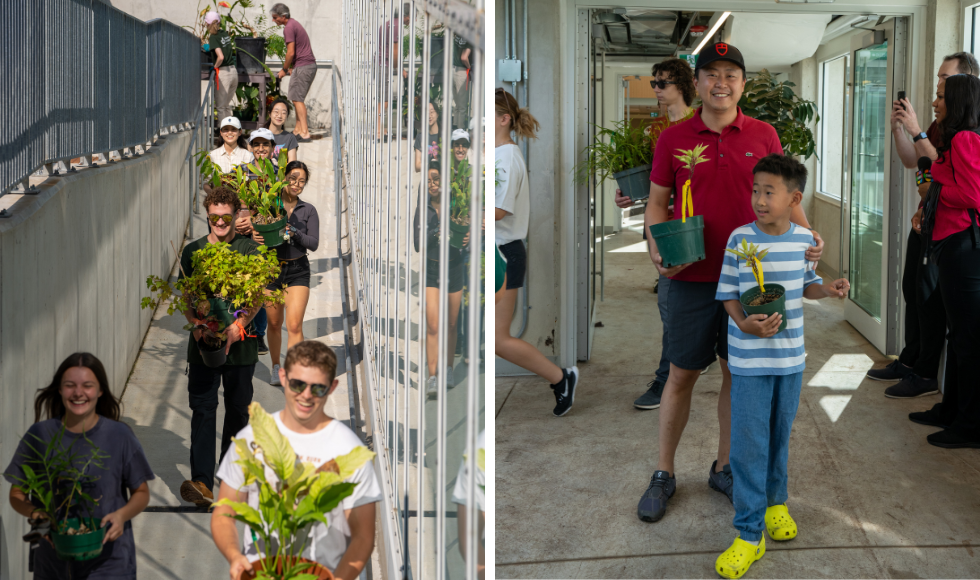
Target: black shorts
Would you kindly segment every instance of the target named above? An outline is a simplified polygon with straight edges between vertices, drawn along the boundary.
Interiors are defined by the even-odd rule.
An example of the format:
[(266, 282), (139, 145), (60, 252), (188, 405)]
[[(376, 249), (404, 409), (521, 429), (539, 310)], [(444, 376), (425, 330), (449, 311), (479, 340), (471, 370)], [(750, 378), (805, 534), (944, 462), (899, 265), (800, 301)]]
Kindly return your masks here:
[[(465, 269), (464, 260), (460, 259), (456, 262), (450, 260), (450, 265), (448, 273), (448, 292), (453, 293), (462, 291), (465, 281)], [(427, 260), (426, 277), (426, 288), (439, 288), (439, 260)]]
[(524, 283), (526, 267), (526, 249), (522, 240), (518, 240), (499, 246), (500, 251), (507, 263), (506, 270), (506, 289), (515, 289), (523, 287)]
[(724, 307), (724, 303), (715, 299), (718, 286), (717, 282), (695, 282), (672, 280), (667, 288), (669, 306), (667, 327), (671, 330), (668, 337), (668, 358), (672, 364), (687, 370), (702, 370), (713, 362), (716, 355), (723, 360), (728, 361), (728, 314)]
[(289, 286), (300, 286), (309, 288), (311, 277), (310, 263), (307, 256), (302, 257), (294, 260), (284, 261), (280, 261), (280, 275), (266, 287), (270, 290), (280, 290)]

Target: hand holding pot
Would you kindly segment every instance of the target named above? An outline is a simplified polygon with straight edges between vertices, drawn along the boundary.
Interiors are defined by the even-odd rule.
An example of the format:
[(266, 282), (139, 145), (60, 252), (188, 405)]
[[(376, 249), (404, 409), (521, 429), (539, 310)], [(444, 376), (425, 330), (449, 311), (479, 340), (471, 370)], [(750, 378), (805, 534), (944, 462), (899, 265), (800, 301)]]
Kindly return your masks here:
[(123, 534), (125, 521), (122, 514), (118, 510), (103, 517), (101, 521), (101, 527), (106, 528), (108, 523), (108, 528), (103, 539), (103, 545), (108, 542), (117, 540)]
[(653, 253), (653, 262), (660, 274), (666, 277), (670, 278), (676, 275), (684, 269), (688, 267), (691, 263), (678, 265), (668, 268), (664, 268), (662, 265), (663, 261), (659, 252)]
[(225, 332), (227, 337), (225, 351), (226, 356), (230, 352), (230, 348), (232, 344), (240, 340), (241, 340), (241, 332), (239, 328), (236, 324), (232, 324), (225, 329)]
[(741, 331), (762, 338), (767, 338), (776, 334), (782, 321), (782, 315), (778, 313), (772, 315), (758, 314), (753, 314), (747, 317), (741, 322), (737, 324)]
[[(231, 580), (239, 580), (243, 578), (254, 578), (254, 570), (250, 562), (244, 554), (239, 554), (230, 561), (230, 567), (229, 572)], [(250, 574), (243, 574), (246, 572)]]
[(632, 207), (634, 204), (633, 200), (627, 196), (623, 196), (621, 189), (616, 188), (616, 193), (615, 202), (618, 207), (624, 209)]
[(243, 216), (239, 217), (235, 220), (235, 228), (238, 233), (244, 235), (249, 235), (252, 231), (251, 219), (247, 216)]
[(253, 231), (252, 234), (252, 240), (261, 245), (264, 245), (264, 237), (260, 234), (257, 232)]

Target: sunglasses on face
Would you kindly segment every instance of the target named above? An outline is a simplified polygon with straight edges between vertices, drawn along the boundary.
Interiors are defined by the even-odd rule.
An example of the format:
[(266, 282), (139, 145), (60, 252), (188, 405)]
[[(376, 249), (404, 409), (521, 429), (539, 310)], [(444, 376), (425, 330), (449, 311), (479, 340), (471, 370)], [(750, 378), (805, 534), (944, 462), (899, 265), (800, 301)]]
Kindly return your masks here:
[(311, 384), (297, 379), (289, 379), (287, 378), (289, 389), (297, 394), (301, 394), (309, 387), (313, 396), (316, 397), (323, 397), (329, 392), (329, 385), (315, 383)]
[(234, 217), (230, 214), (225, 214), (221, 215), (215, 214), (209, 214), (208, 217), (209, 220), (212, 225), (217, 225), (220, 220), (225, 224), (229, 224), (233, 221)]
[(657, 89), (664, 90), (667, 85), (675, 85), (678, 83), (664, 80), (656, 80), (650, 81), (651, 87)]

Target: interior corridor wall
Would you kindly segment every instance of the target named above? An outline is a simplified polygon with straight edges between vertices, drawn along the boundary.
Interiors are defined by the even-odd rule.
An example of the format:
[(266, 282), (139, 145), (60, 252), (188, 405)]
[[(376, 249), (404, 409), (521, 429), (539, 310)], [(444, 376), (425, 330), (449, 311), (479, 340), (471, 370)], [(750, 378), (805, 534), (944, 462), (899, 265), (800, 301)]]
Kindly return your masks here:
[[(151, 320), (153, 310), (140, 308), (140, 300), (149, 294), (144, 281), (150, 274), (167, 277), (176, 259), (171, 243), (180, 251), (189, 216), (188, 178), (184, 157), (191, 142), (191, 132), (187, 131), (159, 139), (146, 155), (48, 180), (37, 196), (23, 196), (11, 209), (12, 217), (0, 219), (0, 464), (0, 470), (9, 463), (23, 434), (34, 421), (33, 401), (37, 390), (48, 385), (58, 365), (72, 352), (89, 351), (104, 363), (112, 393), (121, 395)], [(10, 485), (3, 479), (0, 489), (0, 580), (28, 579), (27, 562), (28, 545), (20, 538), (29, 530), (26, 519), (14, 512), (7, 501)]]

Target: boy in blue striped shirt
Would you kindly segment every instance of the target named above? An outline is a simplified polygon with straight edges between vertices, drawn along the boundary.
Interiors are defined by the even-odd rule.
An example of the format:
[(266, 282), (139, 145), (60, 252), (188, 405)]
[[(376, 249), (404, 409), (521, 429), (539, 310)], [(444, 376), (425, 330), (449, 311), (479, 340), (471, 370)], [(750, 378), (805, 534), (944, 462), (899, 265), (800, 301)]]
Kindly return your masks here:
[(806, 248), (815, 244), (812, 232), (789, 221), (793, 207), (801, 203), (807, 176), (807, 169), (792, 156), (772, 154), (760, 160), (754, 168), (752, 201), (757, 220), (734, 231), (729, 238), (727, 249), (741, 249), (743, 240), (768, 252), (760, 264), (765, 283), (776, 283), (784, 288), (786, 327), (781, 332), (782, 315), (745, 314), (739, 300), (742, 294), (758, 285), (750, 265), (726, 250), (716, 296), (717, 300), (723, 301), (730, 318), (728, 326), (729, 366), (732, 375), (731, 398), (731, 466), (733, 477), (734, 526), (739, 533), (732, 546), (716, 559), (716, 571), (724, 578), (740, 578), (765, 552), (764, 527), (773, 541), (786, 541), (797, 536), (797, 528), (787, 509), (787, 468), (791, 427), (797, 411), (805, 366), (803, 298), (845, 297), (850, 289), (847, 280), (839, 279), (828, 285), (823, 285), (805, 259)]

